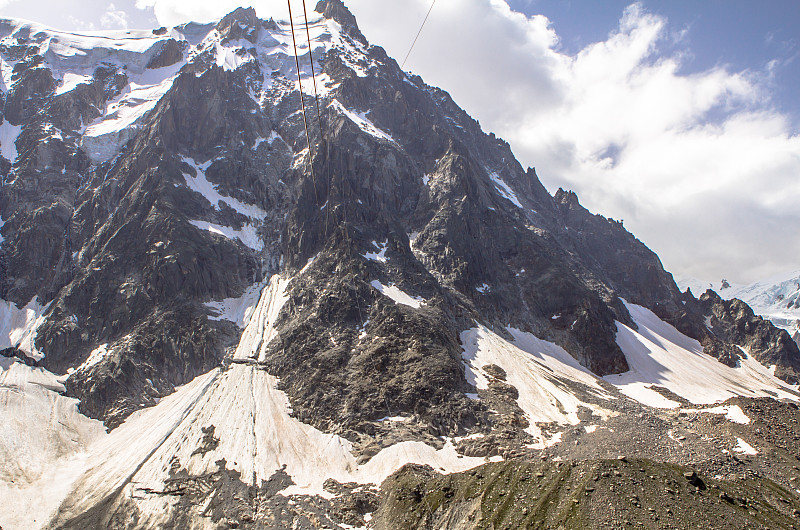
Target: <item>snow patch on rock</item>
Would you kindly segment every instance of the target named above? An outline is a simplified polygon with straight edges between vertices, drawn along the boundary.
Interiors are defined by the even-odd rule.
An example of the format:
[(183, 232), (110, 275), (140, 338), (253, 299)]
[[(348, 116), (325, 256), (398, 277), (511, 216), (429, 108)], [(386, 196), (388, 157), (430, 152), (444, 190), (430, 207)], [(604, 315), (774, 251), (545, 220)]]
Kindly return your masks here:
[(388, 258), (386, 258), (385, 253), (387, 249), (388, 243), (388, 239), (379, 245), (376, 241), (372, 241), (372, 245), (379, 251), (377, 252), (368, 252), (362, 255), (363, 257), (369, 260), (384, 263), (388, 262)]
[(260, 220), (267, 216), (267, 212), (257, 206), (244, 203), (234, 198), (219, 193), (216, 186), (207, 179), (205, 172), (211, 163), (199, 164), (192, 159), (187, 157), (182, 157), (182, 161), (192, 167), (195, 171), (195, 177), (187, 173), (183, 173), (184, 178), (188, 187), (194, 191), (200, 194), (213, 205), (216, 210), (219, 210), (219, 203), (221, 202), (227, 205), (239, 213), (252, 219)]
[(507, 185), (497, 173), (490, 173), (490, 178), (493, 182), (498, 193), (519, 208), (524, 208), (518, 199), (516, 194), (511, 187)]
[(44, 313), (49, 305), (43, 306), (38, 302), (38, 298), (34, 297), (24, 308), (18, 309), (14, 303), (0, 299), (0, 349), (15, 347), (20, 349), (34, 359), (39, 360), (44, 357), (44, 353), (36, 349), (35, 340), (38, 328), (44, 321)]
[(753, 456), (757, 455), (758, 451), (745, 441), (742, 439), (737, 437), (737, 445), (733, 449), (733, 451), (742, 454)]
[(99, 346), (91, 352), (87, 358), (76, 370), (77, 371), (88, 370), (105, 359), (111, 351), (108, 343), (106, 343)]
[(414, 308), (419, 308), (427, 301), (423, 298), (418, 296), (412, 296), (406, 293), (394, 285), (385, 285), (376, 279), (371, 282), (372, 287), (373, 287), (384, 295), (392, 299), (396, 303), (408, 306)]
[(241, 229), (236, 229), (232, 227), (221, 225), (200, 220), (189, 220), (190, 224), (201, 230), (208, 231), (221, 236), (231, 239), (237, 239), (245, 245), (254, 250), (259, 251), (263, 250), (263, 242), (258, 235), (256, 227), (249, 223), (243, 225)]
[(490, 378), (482, 368), (491, 363), (502, 368), (507, 374), (507, 383), (515, 387), (519, 393), (518, 404), (525, 413), (530, 424), (526, 431), (537, 440), (536, 447), (543, 448), (554, 441), (545, 436), (536, 423), (556, 423), (562, 425), (576, 425), (580, 423), (578, 415), (580, 407), (588, 408), (605, 420), (615, 414), (595, 404), (582, 402), (570, 388), (571, 383), (579, 383), (588, 391), (603, 399), (614, 399), (599, 384), (596, 377), (564, 350), (553, 343), (541, 340), (531, 334), (512, 328), (506, 328), (514, 338), (514, 342), (507, 341), (484, 326), (462, 331), (463, 358), (468, 382), (480, 389), (488, 389)]
[(702, 409), (681, 409), (681, 412), (690, 413), (706, 413), (724, 415), (729, 421), (740, 424), (749, 424), (751, 420), (738, 405), (728, 405)]
[(9, 123), (8, 120), (4, 120), (0, 127), (0, 155), (13, 163), (17, 159), (18, 153), (15, 143), (22, 129), (22, 126), (14, 126)]
[(60, 85), (56, 88), (55, 93), (56, 96), (72, 91), (80, 85), (85, 84), (90, 84), (94, 78), (90, 75), (83, 75), (70, 72), (67, 72), (63, 74)]
[(259, 300), (261, 291), (265, 284), (263, 283), (259, 283), (249, 286), (240, 297), (232, 298), (228, 298), (218, 301), (213, 301), (203, 304), (217, 314), (207, 317), (211, 320), (226, 320), (234, 323), (241, 328), (245, 328), (251, 317)]
[(338, 100), (334, 100), (330, 105), (343, 114), (356, 124), (361, 130), (377, 138), (383, 139), (391, 142), (397, 144), (397, 143), (392, 136), (377, 127), (368, 119), (366, 117), (369, 112), (363, 112), (359, 113), (345, 108)]

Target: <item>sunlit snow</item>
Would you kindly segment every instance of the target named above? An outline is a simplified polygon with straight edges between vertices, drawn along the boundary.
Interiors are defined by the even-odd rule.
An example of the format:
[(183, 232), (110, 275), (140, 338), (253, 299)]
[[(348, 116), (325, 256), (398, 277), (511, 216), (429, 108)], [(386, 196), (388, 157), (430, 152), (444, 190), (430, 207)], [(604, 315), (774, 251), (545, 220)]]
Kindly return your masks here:
[(646, 405), (661, 408), (677, 408), (679, 404), (664, 397), (650, 387), (654, 385), (661, 386), (695, 404), (709, 404), (721, 402), (733, 396), (789, 398), (798, 401), (800, 396), (795, 389), (773, 376), (769, 370), (744, 352), (739, 366), (732, 369), (705, 353), (699, 342), (685, 336), (644, 307), (632, 304), (625, 304), (639, 329), (636, 331), (617, 321), (617, 341), (629, 364), (631, 370), (622, 374), (605, 376), (605, 380), (617, 386), (621, 392)]
[(726, 406), (719, 406), (711, 408), (699, 409), (681, 409), (681, 412), (690, 413), (706, 413), (724, 415), (729, 421), (740, 424), (749, 424), (751, 420), (738, 405), (730, 405)]
[(56, 88), (55, 93), (56, 96), (72, 91), (80, 85), (84, 84), (88, 84), (92, 82), (93, 78), (91, 75), (85, 75), (66, 72), (63, 76), (60, 85)]
[(85, 449), (91, 442), (104, 436), (105, 430), (101, 422), (87, 418), (78, 411), (76, 399), (63, 397), (64, 387), (55, 375), (41, 368), (34, 368), (13, 360), (0, 357), (0, 462), (0, 496), (3, 508), (0, 512), (0, 526), (9, 530), (42, 528), (47, 524), (76, 479), (88, 464)]
[(13, 163), (16, 159), (18, 155), (17, 149), (15, 143), (22, 129), (22, 126), (12, 126), (6, 118), (0, 126), (0, 155)]
[(88, 370), (102, 361), (110, 352), (108, 343), (102, 344), (92, 351), (90, 353), (86, 360), (75, 370), (77, 371)]
[(379, 245), (377, 242), (373, 241), (372, 244), (379, 252), (368, 252), (363, 255), (366, 259), (383, 263), (387, 262), (388, 258), (386, 258), (385, 253), (387, 249), (388, 239)]
[(221, 202), (227, 205), (239, 213), (253, 219), (262, 219), (267, 216), (267, 212), (260, 207), (242, 202), (234, 198), (222, 194), (217, 190), (217, 186), (208, 181), (205, 172), (210, 165), (210, 161), (204, 164), (197, 164), (193, 159), (186, 157), (182, 157), (183, 161), (195, 170), (194, 176), (188, 173), (183, 173), (184, 178), (188, 187), (194, 191), (200, 194), (213, 205), (215, 209), (219, 210), (219, 203)]
[[(139, 498), (144, 520), (154, 525), (169, 513), (170, 506), (163, 496), (149, 495), (146, 491), (161, 491), (175, 461), (190, 473), (200, 475), (216, 469), (222, 458), (230, 468), (238, 470), (246, 483), (256, 484), (282, 469), (291, 476), (294, 483), (283, 494), (314, 494), (330, 497), (322, 486), (327, 479), (375, 485), (408, 462), (424, 463), (444, 472), (462, 471), (484, 463), (486, 459), (459, 455), (450, 441), (438, 450), (421, 442), (406, 441), (385, 448), (363, 465), (357, 462), (350, 442), (333, 434), (326, 434), (293, 418), (287, 396), (277, 389), (278, 380), (253, 364), (234, 363), (227, 369), (216, 369), (195, 379), (151, 408), (134, 413), (125, 423), (91, 446), (89, 461), (93, 464), (76, 483), (76, 489), (62, 506), (66, 513), (81, 513), (99, 499), (114, 492)], [(285, 290), (290, 280), (275, 276), (265, 290), (240, 342), (236, 359), (254, 358), (270, 341), (272, 326), (286, 300)], [(207, 452), (195, 451), (203, 445), (204, 429), (212, 426), (219, 442)], [(137, 444), (128, 443), (135, 437)]]
[(484, 326), (462, 331), (461, 338), (467, 381), (480, 389), (488, 389), (490, 378), (483, 369), (486, 365), (493, 364), (499, 366), (506, 372), (508, 384), (514, 385), (519, 393), (518, 404), (525, 413), (530, 424), (526, 431), (538, 440), (537, 447), (546, 447), (550, 441), (543, 434), (536, 422), (553, 422), (563, 425), (576, 425), (581, 422), (578, 417), (579, 407), (585, 407), (605, 419), (615, 414), (610, 411), (593, 403), (584, 402), (571, 391), (565, 382), (577, 382), (600, 399), (613, 399), (599, 384), (596, 377), (579, 363), (561, 347), (514, 328), (506, 328), (515, 340), (510, 343)]
[(737, 445), (733, 449), (733, 451), (739, 453), (753, 456), (758, 454), (758, 451), (745, 441), (741, 438), (737, 438)]
[(24, 308), (19, 309), (14, 303), (0, 299), (0, 349), (12, 347), (16, 347), (25, 352), (34, 359), (40, 359), (44, 356), (42, 352), (38, 351), (35, 346), (35, 340), (38, 327), (44, 322), (44, 313), (49, 305), (43, 306), (38, 302), (38, 298), (34, 297)]
[(334, 100), (330, 105), (346, 116), (358, 126), (363, 131), (375, 137), (387, 140), (395, 144), (396, 142), (392, 136), (377, 127), (368, 119), (366, 117), (369, 112), (363, 112), (359, 113), (345, 108), (338, 100)]
[(412, 296), (406, 293), (394, 285), (383, 285), (379, 280), (374, 280), (370, 283), (374, 288), (397, 303), (415, 308), (421, 307), (425, 302), (424, 298), (417, 296)]
[(518, 199), (516, 194), (500, 177), (497, 173), (490, 173), (490, 178), (494, 183), (497, 190), (500, 195), (508, 200), (518, 207), (522, 209), (522, 205)]

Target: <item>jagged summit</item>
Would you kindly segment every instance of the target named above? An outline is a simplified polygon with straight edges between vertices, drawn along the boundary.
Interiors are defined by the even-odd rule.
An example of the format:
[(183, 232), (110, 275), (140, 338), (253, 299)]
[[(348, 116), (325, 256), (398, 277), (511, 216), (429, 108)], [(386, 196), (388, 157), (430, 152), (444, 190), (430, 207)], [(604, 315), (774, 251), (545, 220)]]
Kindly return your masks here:
[[(4, 392), (0, 453), (8, 463), (0, 488), (28, 510), (0, 510), (0, 525), (12, 527), (137, 528), (235, 524), (364, 526), (379, 503), (376, 487), (409, 461), (453, 473), (493, 460), (579, 455), (579, 435), (592, 435), (603, 456), (617, 456), (621, 447), (668, 463), (698, 452), (710, 454), (702, 436), (715, 436), (735, 452), (737, 427), (711, 426), (680, 447), (662, 443), (680, 411), (740, 398), (743, 407), (769, 395), (780, 407), (799, 399), (800, 351), (786, 333), (722, 299), (682, 294), (655, 255), (618, 222), (587, 212), (573, 192), (548, 193), (533, 170), (520, 167), (506, 142), (486, 132), (443, 91), (406, 74), (381, 48), (368, 44), (341, 0), (327, 0), (309, 18), (310, 46), (299, 16), (297, 53), (285, 18), (258, 20), (253, 9), (238, 9), (217, 22), (102, 35), (79, 35), (14, 21), (0, 21), (0, 350), (0, 391)], [(24, 420), (26, 410), (37, 410), (33, 425)], [(42, 488), (55, 482), (59, 490), (42, 496)], [(651, 429), (642, 440), (633, 426)]]

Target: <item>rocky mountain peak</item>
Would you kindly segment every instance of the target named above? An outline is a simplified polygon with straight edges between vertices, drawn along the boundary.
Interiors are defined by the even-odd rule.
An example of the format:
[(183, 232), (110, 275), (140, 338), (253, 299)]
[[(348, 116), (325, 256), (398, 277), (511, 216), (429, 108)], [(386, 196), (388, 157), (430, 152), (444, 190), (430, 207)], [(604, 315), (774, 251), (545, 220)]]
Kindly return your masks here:
[(345, 5), (342, 0), (320, 0), (315, 7), (315, 11), (322, 14), (327, 18), (335, 21), (340, 24), (343, 30), (354, 39), (364, 45), (368, 44), (367, 40), (360, 31), (355, 17)]
[(217, 23), (216, 28), (220, 35), (222, 44), (232, 41), (243, 39), (255, 44), (257, 40), (259, 28), (264, 24), (257, 16), (255, 9), (251, 7), (244, 8), (239, 7), (224, 17)]

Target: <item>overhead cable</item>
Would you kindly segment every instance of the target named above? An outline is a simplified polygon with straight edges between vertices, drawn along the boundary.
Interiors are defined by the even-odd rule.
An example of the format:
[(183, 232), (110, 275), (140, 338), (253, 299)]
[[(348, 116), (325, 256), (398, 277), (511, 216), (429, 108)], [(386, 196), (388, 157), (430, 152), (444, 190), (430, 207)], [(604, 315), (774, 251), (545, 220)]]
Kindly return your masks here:
[(309, 159), (316, 203), (319, 204), (319, 199), (317, 195), (316, 178), (315, 177), (313, 161), (313, 155), (305, 108), (304, 96), (302, 87), (301, 74), (298, 55), (291, 5), (291, 0), (287, 0), (294, 50), (295, 59), (297, 71), (298, 81), (303, 118), (309, 154)]
[(416, 43), (433, 8), (435, 4), (436, 0), (433, 0), (429, 9), (422, 23), (416, 36), (413, 41), (409, 50), (406, 56), (401, 65), (401, 69), (403, 69), (405, 64), (409, 57)]

